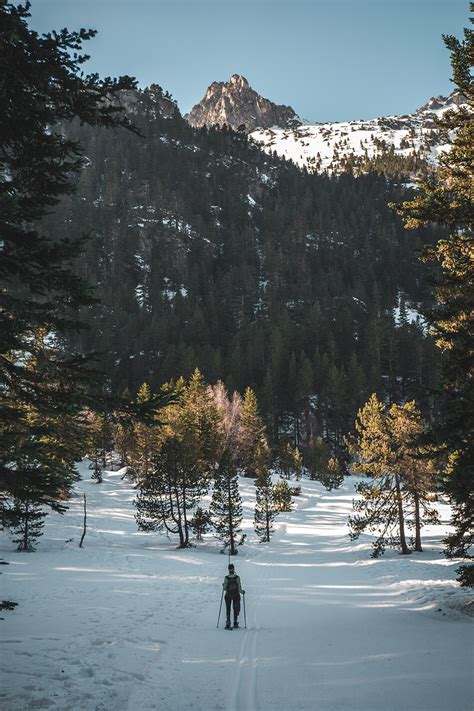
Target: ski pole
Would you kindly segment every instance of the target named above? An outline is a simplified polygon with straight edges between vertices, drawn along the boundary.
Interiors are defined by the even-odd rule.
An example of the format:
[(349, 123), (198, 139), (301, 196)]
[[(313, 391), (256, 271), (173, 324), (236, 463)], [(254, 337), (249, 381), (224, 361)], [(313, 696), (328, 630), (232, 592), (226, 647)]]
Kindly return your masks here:
[(244, 621), (245, 629), (247, 628), (246, 621), (246, 615), (245, 598), (245, 593), (243, 594), (243, 598), (244, 616)]
[(220, 605), (218, 619), (216, 628), (217, 627), (218, 629), (219, 625), (220, 618), (222, 605), (223, 600), (224, 590), (222, 590)]

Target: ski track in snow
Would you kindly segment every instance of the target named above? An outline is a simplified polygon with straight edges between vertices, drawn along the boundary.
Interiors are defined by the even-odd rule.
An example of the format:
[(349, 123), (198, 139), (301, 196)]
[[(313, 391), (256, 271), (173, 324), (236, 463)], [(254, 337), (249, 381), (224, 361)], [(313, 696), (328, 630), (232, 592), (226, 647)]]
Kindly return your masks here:
[[(254, 481), (241, 479), (244, 513), (243, 529), (248, 538), (234, 562), (246, 593), (247, 627), (229, 632), (216, 628), (223, 577), (228, 563), (211, 535), (196, 548), (180, 551), (164, 536), (137, 532), (132, 501), (137, 492), (115, 472), (107, 473), (101, 486), (90, 482), (88, 468), (82, 468), (84, 478), (66, 516), (49, 515), (36, 554), (18, 554), (4, 532), (0, 539), (0, 556), (10, 562), (1, 571), (2, 598), (18, 601), (16, 611), (2, 613), (0, 624), (0, 707), (5, 711), (44, 709), (59, 711), (347, 711), (467, 711), (473, 702), (472, 673), (473, 645), (472, 618), (464, 612), (469, 593), (453, 582), (458, 561), (444, 560), (440, 540), (448, 530), (447, 524), (425, 528), (425, 553), (403, 557), (390, 550), (379, 560), (370, 559), (370, 537), (351, 543), (347, 535), (347, 516), (351, 510), (354, 480), (348, 480), (340, 491), (326, 492), (320, 484), (303, 480), (296, 510), (278, 517), (270, 544), (259, 544), (252, 529)], [(77, 547), (82, 530), (82, 490), (88, 495), (89, 526), (83, 550)], [(448, 520), (448, 506), (439, 504), (443, 521)], [(243, 604), (239, 622), (244, 623)]]
[(257, 649), (259, 628), (258, 615), (262, 600), (263, 593), (265, 589), (272, 563), (268, 562), (265, 567), (265, 572), (258, 586), (259, 594), (253, 606), (252, 626), (246, 629), (236, 660), (236, 671), (233, 686), (227, 711), (259, 711), (260, 707), (257, 702), (257, 668), (258, 664)]

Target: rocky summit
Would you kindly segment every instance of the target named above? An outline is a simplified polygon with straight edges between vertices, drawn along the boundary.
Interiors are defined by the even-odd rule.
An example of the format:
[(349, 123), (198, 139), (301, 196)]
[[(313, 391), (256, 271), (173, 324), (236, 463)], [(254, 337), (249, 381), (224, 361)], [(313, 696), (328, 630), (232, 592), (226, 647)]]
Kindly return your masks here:
[(197, 127), (218, 125), (219, 126), (227, 125), (235, 130), (252, 131), (258, 128), (266, 128), (275, 127), (286, 128), (300, 124), (300, 120), (295, 112), (290, 106), (278, 105), (263, 97), (251, 88), (246, 78), (241, 75), (235, 74), (230, 77), (229, 82), (214, 82), (210, 85), (201, 101), (185, 117), (191, 126)]

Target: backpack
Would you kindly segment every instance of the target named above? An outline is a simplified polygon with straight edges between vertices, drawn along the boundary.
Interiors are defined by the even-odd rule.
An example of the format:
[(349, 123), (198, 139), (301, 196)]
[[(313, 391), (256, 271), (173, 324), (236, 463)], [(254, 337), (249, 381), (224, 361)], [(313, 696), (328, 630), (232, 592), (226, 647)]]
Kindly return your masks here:
[(232, 576), (228, 575), (227, 577), (226, 575), (227, 581), (227, 593), (231, 595), (238, 593), (238, 589), (237, 576), (233, 575)]

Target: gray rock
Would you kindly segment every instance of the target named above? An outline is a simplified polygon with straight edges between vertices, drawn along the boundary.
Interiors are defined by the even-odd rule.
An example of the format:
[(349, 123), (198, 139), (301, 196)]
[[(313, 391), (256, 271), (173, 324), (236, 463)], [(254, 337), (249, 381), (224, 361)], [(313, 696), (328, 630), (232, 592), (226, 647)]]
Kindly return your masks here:
[(194, 106), (190, 113), (184, 117), (194, 127), (227, 125), (233, 129), (249, 132), (257, 128), (284, 127), (296, 126), (301, 123), (295, 112), (290, 106), (278, 105), (263, 97), (251, 88), (246, 78), (241, 75), (233, 74), (227, 82), (213, 82), (208, 88), (202, 100)]

